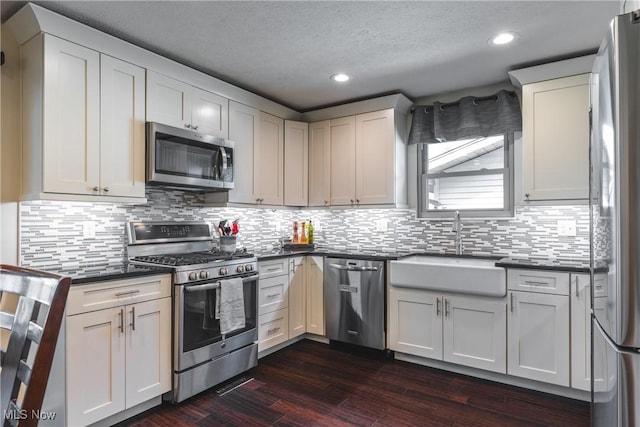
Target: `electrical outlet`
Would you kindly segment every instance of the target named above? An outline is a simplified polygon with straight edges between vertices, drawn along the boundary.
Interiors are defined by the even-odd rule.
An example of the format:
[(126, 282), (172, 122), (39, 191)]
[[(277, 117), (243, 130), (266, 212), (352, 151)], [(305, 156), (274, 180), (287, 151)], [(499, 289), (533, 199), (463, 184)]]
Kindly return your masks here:
[(380, 232), (389, 230), (388, 229), (388, 220), (386, 219), (379, 219), (376, 223), (376, 231), (380, 231)]
[(558, 234), (560, 236), (576, 236), (576, 220), (559, 220), (557, 224)]
[(95, 238), (95, 222), (93, 221), (84, 221), (83, 224), (83, 238), (86, 239), (91, 239)]

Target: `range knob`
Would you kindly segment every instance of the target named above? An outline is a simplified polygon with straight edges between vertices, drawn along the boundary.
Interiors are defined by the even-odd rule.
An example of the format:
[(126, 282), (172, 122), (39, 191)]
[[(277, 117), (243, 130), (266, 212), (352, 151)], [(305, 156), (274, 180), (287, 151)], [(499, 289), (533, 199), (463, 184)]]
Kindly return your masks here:
[(238, 267), (237, 265), (236, 271), (239, 273), (243, 273), (245, 271), (245, 267), (241, 265), (239, 265)]
[(219, 274), (222, 275), (227, 275), (228, 273), (228, 269), (225, 267), (221, 267), (219, 270)]
[(210, 276), (209, 275), (208, 271), (200, 271), (199, 275), (200, 279), (206, 279)]
[(245, 264), (244, 270), (248, 272), (253, 271), (253, 265), (251, 264), (247, 264), (246, 266)]
[(195, 272), (191, 272), (190, 274), (189, 272), (188, 279), (191, 280), (197, 280), (198, 278), (198, 274)]

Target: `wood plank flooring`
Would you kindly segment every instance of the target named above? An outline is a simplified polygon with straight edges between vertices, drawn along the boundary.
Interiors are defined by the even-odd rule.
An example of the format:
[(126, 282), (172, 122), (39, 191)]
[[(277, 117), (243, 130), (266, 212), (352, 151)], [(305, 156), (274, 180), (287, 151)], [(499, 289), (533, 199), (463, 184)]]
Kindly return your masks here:
[(590, 426), (590, 416), (588, 403), (504, 385), (394, 360), (385, 359), (382, 355), (350, 351), (311, 341), (303, 340), (259, 361), (259, 366), (250, 372), (254, 380), (222, 396), (212, 390), (193, 397), (179, 405), (167, 404), (144, 413), (120, 425), (140, 427), (169, 426), (340, 426), (344, 425), (369, 426), (560, 426)]

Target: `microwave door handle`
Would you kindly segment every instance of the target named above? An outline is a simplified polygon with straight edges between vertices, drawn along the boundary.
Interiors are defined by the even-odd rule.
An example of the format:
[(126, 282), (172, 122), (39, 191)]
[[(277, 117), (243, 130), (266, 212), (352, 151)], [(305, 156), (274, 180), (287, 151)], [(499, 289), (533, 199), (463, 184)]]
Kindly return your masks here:
[(219, 154), (221, 154), (222, 163), (220, 173), (220, 179), (223, 180), (226, 175), (226, 173), (228, 166), (227, 159), (227, 155), (226, 151), (224, 147), (220, 146), (219, 149)]

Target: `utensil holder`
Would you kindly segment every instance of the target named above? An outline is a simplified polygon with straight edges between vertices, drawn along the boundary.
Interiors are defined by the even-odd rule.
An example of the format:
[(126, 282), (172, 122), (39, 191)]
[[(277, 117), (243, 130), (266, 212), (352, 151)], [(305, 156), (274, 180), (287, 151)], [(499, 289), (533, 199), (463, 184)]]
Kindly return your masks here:
[(221, 236), (220, 239), (220, 250), (223, 252), (235, 252), (236, 248), (236, 236)]

